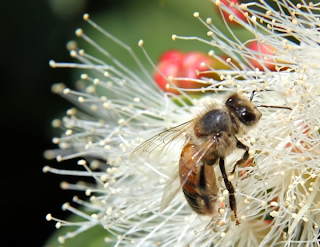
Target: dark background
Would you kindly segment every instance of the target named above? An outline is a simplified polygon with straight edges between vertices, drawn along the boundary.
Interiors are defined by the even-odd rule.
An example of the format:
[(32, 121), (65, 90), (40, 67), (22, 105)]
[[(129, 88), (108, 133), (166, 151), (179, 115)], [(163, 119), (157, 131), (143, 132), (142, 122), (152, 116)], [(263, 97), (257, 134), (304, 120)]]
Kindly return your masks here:
[[(1, 1), (0, 6), (1, 21), (0, 26), (1, 68), (0, 96), (1, 156), (1, 199), (0, 203), (1, 221), (1, 246), (42, 246), (55, 229), (54, 222), (46, 222), (45, 217), (48, 212), (60, 218), (65, 218), (68, 213), (61, 211), (61, 205), (72, 198), (75, 192), (67, 191), (61, 193), (60, 184), (62, 180), (60, 176), (42, 173), (42, 167), (46, 165), (54, 166), (55, 161), (48, 161), (43, 158), (43, 151), (55, 147), (51, 142), (53, 135), (51, 121), (55, 118), (63, 115), (63, 111), (71, 107), (70, 103), (51, 93), (51, 84), (62, 81), (70, 83), (71, 77), (69, 69), (54, 70), (48, 66), (48, 61), (53, 58), (59, 61), (71, 61), (65, 46), (67, 41), (74, 38), (74, 31), (82, 21), (82, 13), (87, 12), (92, 13), (121, 6), (126, 1), (112, 0), (104, 0), (87, 1), (81, 11), (70, 16), (62, 17), (54, 14), (47, 1), (41, 0), (24, 1)], [(68, 162), (64, 162), (65, 167), (68, 167)]]

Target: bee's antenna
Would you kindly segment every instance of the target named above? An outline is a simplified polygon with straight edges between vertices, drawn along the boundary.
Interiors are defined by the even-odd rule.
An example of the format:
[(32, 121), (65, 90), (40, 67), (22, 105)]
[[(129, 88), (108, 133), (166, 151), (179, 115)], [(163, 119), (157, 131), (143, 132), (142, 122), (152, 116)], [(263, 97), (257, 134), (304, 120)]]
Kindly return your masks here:
[(255, 107), (261, 107), (270, 108), (274, 108), (283, 109), (292, 110), (292, 108), (283, 106), (277, 106), (263, 105), (258, 105)]
[(251, 95), (250, 98), (250, 102), (251, 102), (253, 98), (256, 91), (257, 90), (253, 90)]
[[(250, 100), (251, 102), (253, 98), (255, 93), (258, 91), (254, 90), (253, 89), (251, 96), (250, 95)], [(275, 91), (270, 89), (266, 89), (264, 90), (260, 90), (257, 92), (268, 91)]]
[[(270, 108), (274, 108), (283, 109), (292, 110), (292, 108), (283, 106), (278, 106), (262, 105), (258, 105), (255, 107), (261, 107)], [(251, 96), (250, 95), (250, 100), (251, 102), (253, 98), (256, 91), (257, 90), (253, 90)], [(270, 90), (267, 89), (265, 90), (262, 91), (272, 91), (274, 90)]]

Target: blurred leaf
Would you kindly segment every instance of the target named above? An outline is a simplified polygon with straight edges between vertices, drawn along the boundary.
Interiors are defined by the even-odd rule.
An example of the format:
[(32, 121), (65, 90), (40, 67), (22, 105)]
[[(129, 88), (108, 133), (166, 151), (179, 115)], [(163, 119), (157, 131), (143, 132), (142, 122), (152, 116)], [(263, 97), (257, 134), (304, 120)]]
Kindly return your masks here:
[(49, 4), (50, 5), (52, 10), (57, 17), (63, 18), (63, 19), (72, 17), (84, 11), (85, 6), (86, 4), (86, 0), (48, 0)]

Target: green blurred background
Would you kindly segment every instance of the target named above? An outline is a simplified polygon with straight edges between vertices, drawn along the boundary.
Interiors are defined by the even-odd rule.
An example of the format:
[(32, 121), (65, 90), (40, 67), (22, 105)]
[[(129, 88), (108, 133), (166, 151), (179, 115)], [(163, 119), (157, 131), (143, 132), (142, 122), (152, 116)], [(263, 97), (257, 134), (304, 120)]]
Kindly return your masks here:
[[(69, 213), (61, 211), (61, 205), (67, 201), (71, 201), (76, 192), (60, 190), (60, 181), (77, 182), (77, 178), (60, 176), (42, 173), (42, 167), (46, 165), (67, 169), (72, 169), (76, 163), (74, 160), (59, 163), (43, 159), (43, 151), (55, 147), (51, 142), (51, 138), (58, 134), (51, 129), (51, 122), (54, 118), (62, 117), (71, 104), (50, 92), (52, 83), (63, 82), (72, 88), (80, 73), (70, 69), (53, 69), (48, 66), (49, 59), (62, 62), (72, 62), (66, 47), (67, 41), (76, 39), (84, 50), (101, 59), (101, 55), (74, 35), (74, 30), (79, 27), (126, 65), (135, 71), (136, 67), (126, 51), (105, 38), (81, 19), (83, 14), (88, 12), (93, 20), (133, 48), (151, 73), (152, 69), (137, 44), (140, 39), (144, 39), (144, 46), (151, 58), (155, 62), (162, 52), (171, 48), (177, 48), (186, 51), (199, 50), (207, 52), (210, 48), (198, 42), (186, 41), (172, 41), (171, 34), (206, 37), (207, 30), (192, 14), (198, 10), (203, 18), (212, 17), (213, 23), (223, 28), (222, 22), (211, 2), (206, 0), (43, 0), (17, 1), (0, 1), (1, 23), (1, 85), (0, 95), (1, 117), (1, 187), (1, 208), (2, 230), (0, 242), (2, 246), (44, 246), (45, 242), (55, 230), (55, 223), (45, 221), (46, 214), (50, 213), (59, 218), (65, 219)], [(85, 199), (85, 195), (77, 193), (79, 197)], [(83, 238), (88, 238), (95, 235), (87, 235)], [(91, 246), (100, 246), (93, 242)], [(63, 246), (80, 246), (76, 244)], [(82, 242), (82, 246), (90, 246)], [(235, 32), (241, 32), (237, 27)]]

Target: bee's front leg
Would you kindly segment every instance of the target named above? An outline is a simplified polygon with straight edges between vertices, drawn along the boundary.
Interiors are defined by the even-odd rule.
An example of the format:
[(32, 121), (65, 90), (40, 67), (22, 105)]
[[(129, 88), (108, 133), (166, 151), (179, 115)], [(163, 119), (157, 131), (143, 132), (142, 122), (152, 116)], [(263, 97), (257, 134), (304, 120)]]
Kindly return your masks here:
[(245, 145), (241, 142), (238, 139), (237, 141), (237, 145), (236, 143), (237, 148), (244, 149), (245, 151), (241, 159), (238, 160), (234, 166), (234, 167), (231, 173), (232, 174), (234, 173), (237, 166), (243, 163), (248, 160), (249, 156), (249, 147)]

